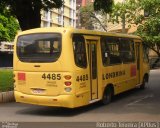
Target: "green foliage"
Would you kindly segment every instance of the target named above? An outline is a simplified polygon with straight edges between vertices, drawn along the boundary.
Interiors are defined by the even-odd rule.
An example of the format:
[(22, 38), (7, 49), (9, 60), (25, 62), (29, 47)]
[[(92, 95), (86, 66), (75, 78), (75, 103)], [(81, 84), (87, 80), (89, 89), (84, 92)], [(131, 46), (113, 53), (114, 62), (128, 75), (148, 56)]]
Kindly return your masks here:
[(10, 69), (0, 69), (0, 91), (4, 91), (13, 90), (13, 71)]
[(6, 29), (5, 25), (7, 22), (7, 18), (4, 16), (0, 14), (0, 41), (4, 41), (8, 40), (6, 41), (10, 40), (7, 28)]
[(110, 22), (115, 23), (115, 22), (118, 23), (122, 22), (122, 19), (125, 18), (125, 22), (127, 23), (134, 24), (138, 24), (142, 19), (141, 15), (142, 17), (141, 13), (142, 9), (139, 7), (139, 3), (134, 0), (125, 0), (125, 2), (121, 2), (121, 3), (119, 2), (113, 5), (113, 8), (111, 13), (109, 14), (111, 18), (110, 17)]
[(17, 21), (14, 17), (10, 15), (9, 11), (6, 9), (1, 7), (0, 10), (0, 41), (13, 41), (14, 38), (16, 34), (18, 29), (19, 29), (19, 25)]
[[(147, 21), (143, 24), (138, 26), (138, 28), (136, 34), (142, 37), (143, 39), (152, 50), (154, 50), (160, 57), (160, 16), (156, 16), (158, 17), (154, 17), (147, 19)], [(155, 46), (156, 44), (156, 48)]]
[(143, 38), (143, 39), (149, 47), (153, 50), (160, 56), (160, 1), (158, 0), (142, 0), (140, 3), (140, 5), (142, 8), (143, 9), (148, 13), (148, 17), (144, 20), (142, 20), (142, 24), (139, 25), (136, 33), (137, 34)]

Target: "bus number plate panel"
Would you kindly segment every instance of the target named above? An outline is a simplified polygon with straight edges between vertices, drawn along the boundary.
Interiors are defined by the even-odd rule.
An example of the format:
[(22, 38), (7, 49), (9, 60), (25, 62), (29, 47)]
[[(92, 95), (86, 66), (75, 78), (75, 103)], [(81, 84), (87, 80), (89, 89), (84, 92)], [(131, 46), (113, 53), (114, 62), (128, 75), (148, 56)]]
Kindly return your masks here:
[(35, 94), (42, 94), (46, 91), (43, 89), (32, 89), (32, 92)]

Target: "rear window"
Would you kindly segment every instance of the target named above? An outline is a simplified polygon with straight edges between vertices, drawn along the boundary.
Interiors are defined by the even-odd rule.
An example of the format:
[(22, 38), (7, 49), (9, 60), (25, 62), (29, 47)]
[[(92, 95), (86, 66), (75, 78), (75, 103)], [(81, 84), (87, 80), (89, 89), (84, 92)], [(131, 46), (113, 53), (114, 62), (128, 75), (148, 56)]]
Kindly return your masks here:
[(60, 34), (52, 33), (43, 33), (39, 34), (32, 34), (20, 36), (17, 41), (17, 54), (19, 59), (23, 62), (52, 62), (56, 61), (59, 57), (61, 52), (61, 36)]

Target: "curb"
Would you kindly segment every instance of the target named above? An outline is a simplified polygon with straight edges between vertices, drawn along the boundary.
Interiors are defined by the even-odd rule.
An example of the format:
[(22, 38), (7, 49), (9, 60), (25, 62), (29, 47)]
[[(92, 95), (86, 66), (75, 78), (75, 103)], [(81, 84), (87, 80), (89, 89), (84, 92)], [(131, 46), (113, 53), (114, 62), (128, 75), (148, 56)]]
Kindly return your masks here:
[(0, 103), (14, 102), (15, 100), (14, 95), (14, 91), (8, 91), (6, 92), (0, 92)]

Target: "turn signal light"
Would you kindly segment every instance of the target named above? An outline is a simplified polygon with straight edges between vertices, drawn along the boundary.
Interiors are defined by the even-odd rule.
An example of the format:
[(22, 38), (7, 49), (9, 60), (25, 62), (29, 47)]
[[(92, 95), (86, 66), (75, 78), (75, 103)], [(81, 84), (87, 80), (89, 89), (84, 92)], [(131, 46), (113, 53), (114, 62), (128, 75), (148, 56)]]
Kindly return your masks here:
[(71, 76), (70, 75), (66, 75), (63, 77), (67, 80), (70, 80), (71, 78)]
[(70, 86), (71, 84), (71, 82), (65, 82), (66, 87), (67, 86)]

